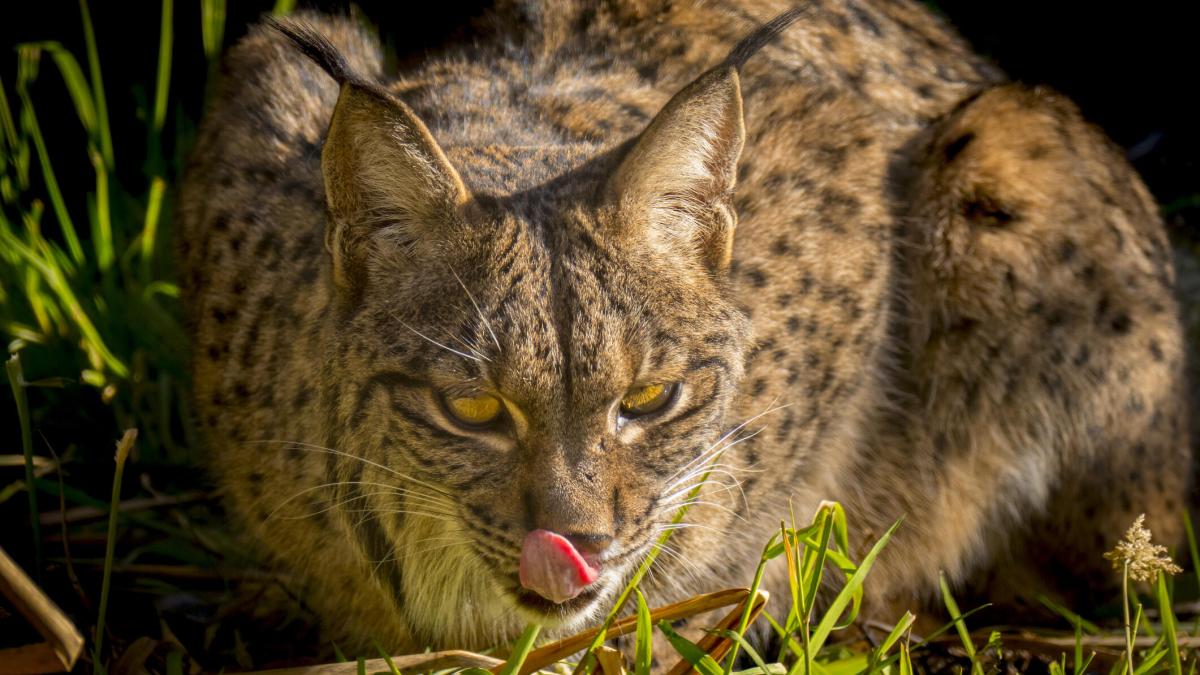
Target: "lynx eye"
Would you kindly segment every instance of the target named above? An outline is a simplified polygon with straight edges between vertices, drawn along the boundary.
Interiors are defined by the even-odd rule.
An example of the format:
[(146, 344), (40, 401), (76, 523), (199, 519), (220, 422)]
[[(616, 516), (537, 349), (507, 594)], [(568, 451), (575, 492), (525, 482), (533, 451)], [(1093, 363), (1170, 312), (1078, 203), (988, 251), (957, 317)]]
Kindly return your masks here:
[(467, 427), (477, 427), (486, 425), (496, 421), (504, 410), (499, 398), (486, 394), (481, 394), (476, 396), (466, 397), (443, 397), (444, 406), (449, 415), (457, 422)]
[(621, 414), (627, 417), (635, 417), (647, 415), (662, 410), (672, 399), (677, 387), (675, 384), (652, 384), (632, 389), (621, 399), (620, 406)]

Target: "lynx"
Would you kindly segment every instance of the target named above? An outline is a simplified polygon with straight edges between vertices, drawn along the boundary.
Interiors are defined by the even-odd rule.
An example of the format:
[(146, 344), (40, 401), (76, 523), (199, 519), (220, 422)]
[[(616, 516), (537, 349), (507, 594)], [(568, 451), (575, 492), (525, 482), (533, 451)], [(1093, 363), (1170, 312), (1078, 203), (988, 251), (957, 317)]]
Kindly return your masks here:
[[(248, 541), (292, 577), (329, 632), (349, 645), (378, 641), (392, 651), (483, 647), (514, 637), (531, 618), (563, 634), (598, 618), (662, 532), (676, 529), (644, 589), (654, 604), (748, 582), (764, 543), (789, 513), (810, 514), (824, 499), (842, 502), (863, 549), (902, 517), (868, 584), (868, 612), (885, 620), (932, 604), (941, 570), (958, 592), (1020, 611), (1038, 591), (1082, 607), (1114, 579), (1101, 554), (1142, 511), (1160, 541), (1175, 540), (1191, 477), (1180, 330), (1169, 245), (1153, 199), (1117, 149), (1056, 92), (1012, 83), (916, 1), (828, 0), (793, 7), (776, 0), (554, 2), (503, 2), (479, 21), (475, 37), (397, 72), (385, 72), (378, 42), (350, 20), (308, 14), (256, 29), (228, 54), (183, 187), (178, 248), (194, 346), (194, 395), (215, 474)], [(766, 584), (785, 603), (783, 568), (769, 568)], [(691, 499), (683, 524), (671, 519)]]

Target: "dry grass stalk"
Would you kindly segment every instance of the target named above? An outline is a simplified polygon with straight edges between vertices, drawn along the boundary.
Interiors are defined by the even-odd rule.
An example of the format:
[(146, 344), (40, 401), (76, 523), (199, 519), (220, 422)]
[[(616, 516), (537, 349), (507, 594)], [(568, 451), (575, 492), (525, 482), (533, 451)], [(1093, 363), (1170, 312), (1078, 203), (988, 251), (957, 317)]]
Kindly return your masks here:
[(4, 551), (0, 548), (0, 591), (17, 610), (47, 642), (0, 650), (0, 675), (22, 675), (26, 673), (36, 673), (68, 671), (73, 667), (83, 647), (84, 639), (72, 623), (60, 610)]
[[(25, 463), (25, 459), (22, 455), (12, 454), (0, 455), (0, 467), (22, 467)], [(42, 471), (43, 475), (54, 470), (56, 465), (52, 460), (38, 456), (34, 456), (32, 462), (36, 471)]]
[[(235, 581), (257, 581), (268, 582), (282, 579), (279, 574), (260, 570), (229, 567), (205, 568), (187, 565), (147, 564), (114, 564), (110, 570), (113, 575), (204, 581), (216, 580)], [(91, 568), (104, 566), (104, 560), (75, 560), (74, 564), (79, 567)]]
[[(1007, 652), (1022, 652), (1040, 657), (1046, 662), (1057, 661), (1064, 653), (1069, 654), (1075, 649), (1077, 639), (1073, 636), (1041, 636), (1028, 631), (1002, 634), (1003, 649)], [(1094, 660), (1088, 672), (1106, 672), (1113, 664), (1126, 658), (1127, 641), (1123, 634), (1081, 636), (1079, 643), (1084, 654), (1094, 653)], [(942, 646), (952, 650), (961, 646), (959, 637), (951, 635), (943, 635), (931, 640), (929, 644)], [(1182, 649), (1200, 649), (1200, 637), (1178, 635), (1178, 646)], [(1150, 649), (1157, 644), (1158, 638), (1147, 636), (1134, 637), (1133, 643), (1134, 649)], [(972, 632), (972, 639), (979, 642), (988, 640), (990, 631)]]
[[(740, 619), (749, 595), (749, 589), (729, 589), (693, 597), (684, 601), (661, 607), (651, 611), (651, 619), (653, 623), (664, 620), (671, 621), (686, 618), (719, 608), (736, 604), (733, 610), (717, 624), (717, 628), (733, 628)], [(596, 628), (549, 644), (530, 652), (518, 675), (527, 675), (588, 648), (599, 632)], [(732, 647), (728, 638), (707, 635), (698, 645), (718, 659)], [(607, 638), (614, 638), (636, 631), (637, 616), (629, 616), (613, 623), (607, 633)], [(751, 622), (760, 614), (769, 595), (766, 591), (759, 591), (751, 608)], [(682, 659), (670, 672), (675, 675), (688, 672), (692, 666)], [(491, 669), (494, 673), (500, 670), (498, 666)]]
[[(401, 672), (427, 672), (448, 669), (473, 668), (492, 668), (504, 662), (499, 659), (461, 650), (451, 650), (403, 656), (392, 657), (392, 662)], [(259, 671), (244, 675), (356, 675), (358, 668), (356, 661), (312, 666)], [(365, 660), (365, 671), (369, 673), (391, 670), (384, 658)]]
[[(748, 589), (729, 589), (696, 597), (651, 611), (651, 621), (673, 621), (732, 605), (733, 609), (714, 627), (722, 630), (736, 627), (750, 598)], [(455, 650), (393, 657), (392, 662), (402, 671), (425, 672), (444, 669), (476, 667), (498, 672), (504, 667), (503, 660), (466, 651)], [(587, 648), (595, 637), (599, 629), (593, 629), (547, 645), (530, 652), (520, 672), (524, 675), (548, 666)], [(349, 662), (314, 666), (258, 671), (246, 675), (354, 675), (359, 671), (356, 663)], [(603, 675), (627, 675), (624, 658), (619, 651), (604, 646), (595, 654)], [(709, 635), (697, 643), (715, 659), (723, 657), (732, 646), (727, 638)], [(610, 639), (636, 631), (636, 615), (614, 622), (607, 634)], [(750, 616), (751, 623), (761, 614), (769, 595), (766, 591), (760, 591), (753, 599)], [(366, 672), (386, 671), (390, 669), (384, 658), (365, 661)], [(682, 659), (670, 672), (687, 673), (692, 666)]]
[[(212, 492), (193, 491), (178, 495), (123, 500), (119, 505), (118, 512), (122, 514), (168, 506), (176, 506), (216, 498)], [(39, 517), (40, 523), (48, 526), (64, 523), (77, 523), (104, 519), (109, 516), (110, 510), (106, 508), (87, 506), (80, 506), (69, 509), (64, 512), (54, 511), (42, 512)]]
[[(1031, 637), (1027, 634), (1018, 636), (1003, 635), (1003, 639), (1006, 647), (1012, 642), (1035, 643), (1050, 646), (1057, 650), (1056, 655), (1067, 649), (1073, 649), (1076, 641), (1074, 637), (1045, 637), (1037, 636)], [(1122, 635), (1089, 636), (1083, 635), (1079, 642), (1085, 650), (1092, 649), (1123, 649), (1126, 645), (1126, 638)], [(1200, 636), (1191, 636), (1179, 635), (1177, 639), (1180, 648), (1200, 648)], [(1135, 648), (1144, 649), (1152, 647), (1159, 642), (1157, 637), (1141, 636), (1134, 638), (1133, 644)], [(945, 638), (939, 638), (933, 642), (940, 642)]]
[[(714, 632), (707, 633), (696, 645), (704, 651), (719, 663), (728, 653), (734, 643), (728, 638), (718, 635), (715, 631), (734, 630), (740, 622), (744, 611), (746, 602), (752, 600), (746, 597), (713, 627)], [(756, 620), (763, 610), (770, 594), (764, 590), (759, 590), (757, 594), (753, 599), (747, 624), (747, 628)], [(692, 665), (682, 658), (668, 673), (668, 675), (683, 675), (696, 672)]]
[(619, 651), (611, 647), (606, 646), (602, 646), (595, 653), (601, 672), (605, 675), (626, 675), (625, 663), (623, 654)]

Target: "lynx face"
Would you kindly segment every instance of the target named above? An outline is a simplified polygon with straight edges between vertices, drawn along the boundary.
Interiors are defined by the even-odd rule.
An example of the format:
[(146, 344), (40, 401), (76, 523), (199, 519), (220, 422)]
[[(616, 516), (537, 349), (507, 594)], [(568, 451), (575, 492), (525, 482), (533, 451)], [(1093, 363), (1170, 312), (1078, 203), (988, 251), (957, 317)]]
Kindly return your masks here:
[(721, 452), (726, 412), (741, 374), (750, 324), (724, 292), (734, 222), (730, 202), (743, 133), (737, 73), (730, 67), (709, 72), (676, 96), (631, 146), (604, 157), (564, 149), (558, 159), (575, 166), (552, 180), (512, 193), (467, 184), (497, 157), (454, 148), (455, 166), (405, 104), (366, 84), (345, 80), (322, 157), (330, 219), (327, 240), (344, 328), (331, 370), (342, 392), (330, 413), (337, 446), (367, 462), (344, 461), (329, 480), (347, 480), (365, 515), (351, 524), (366, 555), (418, 626), (469, 604), (498, 619), (515, 607), (544, 621), (574, 624), (621, 584)]
[[(407, 480), (376, 471), (374, 479), (411, 491), (394, 507), (409, 510), (409, 523), (427, 514), (447, 518), (494, 578), (495, 586), (523, 607), (553, 615), (567, 615), (587, 607), (637, 563), (715, 454), (728, 402), (736, 388), (746, 330), (743, 317), (721, 297), (715, 281), (687, 277), (683, 261), (597, 237), (581, 210), (527, 223), (497, 210), (471, 225), (497, 233), (462, 245), (462, 253), (406, 270), (380, 272), (344, 339), (348, 356), (336, 370), (375, 389), (340, 440), (371, 460), (415, 478)], [(600, 581), (560, 605), (522, 587), (518, 575), (524, 537), (539, 528), (564, 535), (600, 572)]]

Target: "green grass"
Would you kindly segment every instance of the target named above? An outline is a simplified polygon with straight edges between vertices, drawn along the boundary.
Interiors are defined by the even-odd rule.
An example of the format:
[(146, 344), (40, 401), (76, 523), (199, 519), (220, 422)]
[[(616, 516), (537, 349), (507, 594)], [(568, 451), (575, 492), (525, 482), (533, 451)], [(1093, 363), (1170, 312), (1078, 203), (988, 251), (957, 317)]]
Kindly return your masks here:
[[(22, 452), (24, 460), (25, 486), (33, 485), (35, 472), (30, 417), (25, 389), (26, 385), (19, 356), (14, 353), (6, 363), (6, 372), (12, 389), (19, 421)], [(35, 577), (40, 577), (43, 565), (42, 545), (41, 541), (40, 522), (36, 516), (39, 512), (36, 490), (26, 489), (28, 497), (32, 543), (34, 553)]]
[[(230, 540), (211, 501), (142, 512), (119, 512), (117, 504), (135, 490), (122, 479), (127, 470), (140, 478), (139, 497), (153, 493), (153, 484), (190, 485), (174, 476), (191, 472), (190, 412), (186, 395), (186, 337), (179, 321), (178, 288), (172, 275), (170, 205), (194, 127), (179, 111), (170, 80), (183, 40), (176, 40), (174, 1), (163, 0), (159, 6), (156, 60), (142, 110), (146, 155), (128, 157), (114, 140), (97, 41), (131, 38), (95, 34), (87, 1), (80, 0), (78, 19), (85, 40), (82, 59), (55, 41), (19, 45), (14, 77), (0, 69), (0, 330), (9, 353), (6, 369), (18, 424), (1, 448), (19, 441), (24, 474), (18, 489), (1, 491), (0, 505), (18, 490), (26, 493), (30, 523), (25, 543), (6, 533), (4, 546), (27, 545), (35, 576), (60, 579), (49, 584), (90, 637), (88, 670), (104, 673), (160, 620), (155, 604), (141, 603), (149, 621), (142, 621), (126, 603), (109, 603), (118, 587), (124, 600), (140, 597), (177, 602), (217, 597), (223, 611), (252, 581), (235, 581), (236, 574), (256, 570)], [(583, 675), (595, 671), (610, 628), (625, 611), (638, 616), (630, 671), (648, 675), (652, 656), (662, 663), (683, 657), (704, 675), (773, 674), (913, 673), (934, 662), (977, 675), (1003, 666), (1004, 638), (1000, 632), (972, 633), (966, 623), (980, 608), (961, 612), (944, 576), (941, 595), (950, 622), (917, 639), (915, 614), (905, 613), (894, 626), (874, 626), (879, 641), (863, 640), (858, 620), (874, 564), (901, 522), (882, 534), (860, 561), (850, 552), (851, 526), (839, 504), (826, 504), (807, 522), (792, 517), (764, 547), (748, 586), (754, 599), (769, 565), (786, 566), (790, 599), (788, 612), (775, 616), (771, 605), (753, 625), (748, 601), (735, 626), (718, 632), (734, 646), (718, 661), (665, 622), (654, 624), (649, 613), (655, 600), (638, 587), (670, 536), (667, 531), (621, 593), (583, 656), (561, 665)], [(1194, 672), (1196, 654), (1180, 647), (1182, 626), (1174, 614), (1174, 586), (1161, 576), (1147, 602), (1155, 610), (1156, 628), (1133, 593), (1130, 638), (1144, 630), (1153, 642), (1147, 647), (1128, 646), (1111, 672)], [(250, 660), (243, 635), (263, 621), (255, 615), (238, 624), (232, 612), (207, 627), (201, 643), (213, 656), (187, 652), (174, 636), (162, 637), (164, 671), (190, 672), (189, 658), (217, 670)], [(51, 481), (36, 469), (35, 432), (53, 427), (64, 407), (101, 415), (89, 428), (101, 436), (76, 439)], [(61, 527), (77, 539), (72, 546), (95, 554), (75, 556), (46, 545), (39, 519), (39, 491), (72, 506), (101, 508), (108, 518)], [(1047, 600), (1070, 628), (1075, 643), (1056, 652), (1046, 667), (1055, 672), (1086, 672), (1097, 654), (1085, 655), (1085, 640), (1119, 633), (1121, 626), (1099, 625)], [(198, 8), (188, 5), (210, 74), (225, 41), (225, 0), (201, 0)], [(62, 86), (78, 128), (49, 130), (40, 125), (35, 89)], [(496, 646), (512, 656), (500, 672), (517, 675), (536, 644), (541, 628), (532, 623), (513, 646)], [(754, 625), (774, 631), (779, 651), (764, 655), (747, 636)], [(296, 635), (310, 617), (286, 615), (264, 630)], [(81, 164), (90, 172), (87, 186), (60, 183), (57, 172)], [(128, 581), (121, 570), (140, 564), (177, 575)], [(54, 152), (48, 135), (79, 134), (81, 147)], [(110, 450), (118, 429), (137, 429), (137, 455), (133, 455), (133, 435), (124, 436), (113, 464)], [(677, 653), (653, 654), (652, 638), (656, 630)], [(1198, 559), (1191, 521), (1186, 522), (1192, 561)], [(290, 12), (294, 2), (277, 0), (275, 12)], [(83, 583), (74, 569), (92, 566)], [(350, 655), (365, 673), (364, 655)], [(675, 523), (687, 518), (686, 506), (675, 515)], [(180, 86), (202, 88), (204, 83), (185, 81)]]
[[(5, 334), (8, 352), (22, 354), (26, 372), (60, 385), (77, 383), (96, 390), (90, 395), (72, 390), (69, 395), (101, 402), (112, 417), (111, 428), (139, 427), (149, 456), (179, 453), (187, 415), (184, 385), (186, 340), (179, 321), (166, 209), (177, 168), (162, 155), (162, 132), (168, 109), (173, 40), (171, 0), (164, 0), (153, 108), (145, 114), (149, 157), (122, 159), (149, 172), (144, 180), (121, 185), (109, 120), (102, 71), (87, 2), (80, 0), (80, 16), (86, 47), (85, 65), (57, 42), (26, 43), (17, 48), (17, 74), (11, 90), (0, 79), (0, 333)], [(49, 69), (55, 70), (71, 101), (86, 145), (77, 152), (51, 157), (32, 91)], [(56, 168), (86, 161), (95, 179), (90, 188), (64, 194)], [(77, 218), (82, 215), (88, 236), (81, 236)], [(55, 134), (78, 133), (56, 128)], [(138, 175), (133, 169), (120, 175)]]
[(121, 500), (121, 487), (124, 468), (137, 436), (136, 430), (128, 430), (117, 445), (112, 492), (109, 507), (108, 526), (99, 606), (93, 642), (93, 657), (94, 671), (101, 675), (106, 672), (103, 645), (111, 583), (111, 576), (114, 560), (118, 521), (118, 506)]

